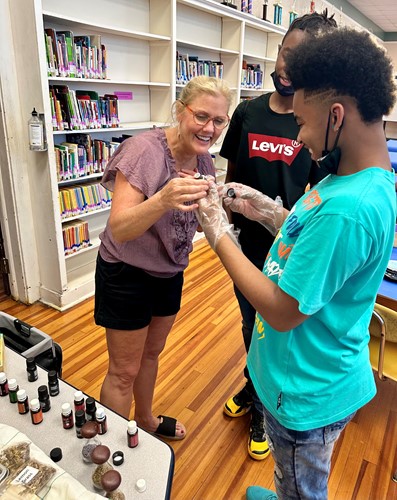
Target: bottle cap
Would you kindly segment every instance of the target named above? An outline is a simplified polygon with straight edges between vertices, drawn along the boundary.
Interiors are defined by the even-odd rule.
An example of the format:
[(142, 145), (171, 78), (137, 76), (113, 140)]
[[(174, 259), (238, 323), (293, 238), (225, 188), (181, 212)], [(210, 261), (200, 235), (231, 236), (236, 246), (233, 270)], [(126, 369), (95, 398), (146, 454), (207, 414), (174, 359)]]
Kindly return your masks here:
[(96, 419), (98, 419), (100, 420), (105, 418), (105, 412), (103, 408), (101, 407), (99, 407), (96, 411)]
[(137, 425), (135, 420), (132, 420), (128, 422), (127, 429), (128, 433), (133, 434), (137, 431)]
[(103, 445), (99, 445), (94, 448), (94, 449), (91, 454), (91, 458), (93, 463), (98, 464), (102, 464), (104, 463), (109, 459), (110, 455), (110, 450), (107, 446)]
[(110, 470), (104, 473), (101, 479), (101, 483), (103, 488), (106, 492), (111, 492), (116, 490), (119, 486), (121, 482), (121, 476), (119, 472), (114, 470)]
[(31, 114), (34, 116), (37, 116), (38, 114), (36, 110), (35, 109), (34, 107), (33, 110)]
[(38, 392), (39, 400), (44, 400), (48, 398), (49, 398), (48, 389), (46, 385), (43, 385), (38, 387)]
[(57, 447), (50, 451), (50, 458), (55, 462), (57, 462), (61, 460), (63, 455), (62, 456), (62, 452), (61, 448)]
[(36, 363), (34, 358), (27, 358), (26, 361), (26, 365), (28, 369), (32, 369), (32, 370), (36, 369)]
[(138, 479), (136, 482), (135, 487), (138, 492), (144, 492), (146, 489), (146, 481), (143, 479)]
[(48, 372), (48, 380), (51, 381), (56, 381), (58, 377), (57, 378), (57, 374), (55, 370), (52, 370)]
[(3, 383), (7, 381), (7, 378), (5, 373), (4, 372), (0, 372), (0, 383)]
[(83, 438), (90, 439), (94, 437), (98, 434), (98, 427), (96, 422), (92, 421), (88, 421), (82, 426), (81, 430), (81, 434)]
[(8, 385), (10, 390), (14, 390), (17, 389), (18, 385), (16, 379), (11, 379), (8, 381)]
[(35, 411), (41, 408), (40, 403), (38, 399), (32, 399), (30, 402), (30, 409), (33, 411)]
[(88, 397), (86, 400), (86, 410), (91, 411), (91, 412), (96, 410), (96, 402), (94, 398)]
[(71, 405), (68, 403), (64, 403), (63, 405), (62, 403), (61, 410), (63, 415), (68, 416), (71, 412)]
[(83, 392), (79, 390), (74, 393), (74, 401), (79, 401), (83, 399), (84, 397)]
[(26, 391), (23, 389), (19, 389), (21, 390), (17, 391), (17, 398), (19, 401), (23, 401), (26, 397)]
[(122, 464), (124, 461), (124, 454), (122, 451), (118, 450), (119, 451), (114, 452), (112, 456), (112, 461), (113, 465), (118, 466), (122, 465)]

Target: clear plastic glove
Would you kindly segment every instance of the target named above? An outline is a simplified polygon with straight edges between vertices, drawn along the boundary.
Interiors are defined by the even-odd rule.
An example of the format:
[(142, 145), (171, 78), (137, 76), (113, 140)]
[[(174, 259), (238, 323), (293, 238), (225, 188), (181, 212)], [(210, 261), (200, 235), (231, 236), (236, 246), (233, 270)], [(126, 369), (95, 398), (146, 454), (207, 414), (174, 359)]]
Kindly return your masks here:
[(234, 212), (240, 213), (250, 220), (256, 221), (263, 225), (271, 234), (276, 235), (285, 218), (285, 215), (281, 198), (277, 196), (275, 201), (261, 192), (243, 184), (233, 183), (224, 184), (220, 190), (220, 196), (222, 196), (225, 206)]
[(234, 226), (229, 223), (226, 213), (222, 205), (222, 200), (219, 195), (217, 187), (215, 183), (211, 182), (207, 197), (201, 199), (197, 201), (199, 208), (195, 210), (200, 225), (203, 230), (208, 241), (211, 247), (216, 251), (216, 246), (219, 240), (223, 235), (227, 234), (238, 247), (240, 247), (237, 239), (238, 233), (234, 230)]

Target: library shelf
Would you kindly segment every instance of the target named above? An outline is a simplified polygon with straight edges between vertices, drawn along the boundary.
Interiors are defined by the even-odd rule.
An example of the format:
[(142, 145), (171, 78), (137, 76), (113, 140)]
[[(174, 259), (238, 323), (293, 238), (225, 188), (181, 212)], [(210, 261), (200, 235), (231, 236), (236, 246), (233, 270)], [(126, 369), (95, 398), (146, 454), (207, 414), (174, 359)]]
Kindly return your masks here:
[[(57, 0), (24, 0), (23, 7), (20, 2), (6, 2), (13, 29), (11, 43), (14, 51), (7, 60), (15, 65), (16, 83), (12, 96), (17, 98), (21, 116), (29, 116), (33, 108), (44, 114), (48, 151), (39, 154), (27, 153), (25, 188), (31, 193), (32, 217), (43, 222), (35, 227), (35, 244), (28, 247), (35, 248), (36, 275), (27, 280), (26, 289), (34, 290), (31, 301), (40, 300), (62, 311), (94, 293), (95, 251), (90, 251), (99, 243), (98, 236), (105, 226), (109, 213), (109, 208), (78, 215), (76, 219), (84, 218), (88, 223), (91, 243), (96, 241), (95, 245), (66, 258), (64, 254), (62, 226), (73, 218), (62, 219), (59, 209), (59, 190), (92, 180), (100, 182), (100, 174), (58, 182), (55, 148), (70, 139), (72, 134), (89, 134), (93, 141), (115, 142), (113, 136), (134, 135), (155, 127), (170, 126), (172, 105), (183, 86), (176, 77), (176, 52), (185, 52), (190, 56), (221, 62), (223, 66), (223, 75), (233, 92), (230, 117), (243, 96), (256, 96), (266, 90), (245, 88), (241, 87), (241, 70), (244, 59), (262, 65), (264, 73), (264, 89), (272, 89), (270, 73), (276, 59), (278, 48), (286, 29), (220, 4), (220, 0), (69, 0), (65, 2)], [(119, 123), (117, 127), (70, 130), (53, 130), (53, 116), (48, 86), (66, 86), (73, 91), (82, 90), (95, 92), (100, 96), (112, 94), (118, 95)], [(83, 78), (55, 76), (55, 72), (48, 72), (44, 28), (59, 31), (71, 31), (74, 36), (100, 36), (107, 55), (106, 78)], [(224, 177), (227, 162), (219, 155), (220, 143), (211, 148), (218, 174)], [(27, 139), (16, 126), (9, 120), (6, 125), (16, 130), (11, 135), (28, 144)], [(25, 88), (20, 94), (18, 88)]]
[(161, 41), (168, 42), (171, 40), (171, 36), (166, 36), (119, 28), (119, 27), (96, 23), (90, 23), (84, 22), (74, 17), (56, 14), (55, 12), (43, 11), (43, 18), (47, 23), (61, 24), (65, 26), (73, 25), (84, 30), (96, 31), (105, 34), (111, 34), (140, 39), (148, 41)]
[(153, 122), (149, 121), (147, 122), (139, 122), (123, 123), (116, 127), (101, 128), (89, 129), (78, 129), (63, 131), (52, 131), (53, 135), (83, 134), (87, 134), (108, 133), (128, 131), (135, 130), (145, 130), (157, 127), (157, 128), (164, 127), (168, 126), (170, 124), (163, 122)]

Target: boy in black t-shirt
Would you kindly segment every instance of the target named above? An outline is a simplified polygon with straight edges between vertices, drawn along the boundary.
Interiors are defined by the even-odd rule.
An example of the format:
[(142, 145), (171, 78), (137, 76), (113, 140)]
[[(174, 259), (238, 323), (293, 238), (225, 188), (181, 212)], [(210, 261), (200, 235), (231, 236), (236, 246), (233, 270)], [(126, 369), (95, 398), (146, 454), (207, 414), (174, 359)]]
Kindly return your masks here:
[[(289, 210), (303, 194), (307, 184), (313, 185), (326, 175), (311, 159), (309, 151), (296, 141), (298, 134), (298, 127), (294, 118), (292, 104), (294, 91), (285, 74), (284, 55), (307, 37), (336, 28), (336, 22), (325, 10), (322, 14), (314, 13), (305, 15), (294, 20), (283, 39), (272, 76), (276, 92), (265, 94), (255, 99), (241, 102), (233, 114), (229, 128), (224, 140), (220, 155), (228, 160), (226, 182), (236, 182), (253, 187), (274, 199), (280, 195), (284, 207)], [(270, 455), (264, 432), (264, 420), (262, 406), (255, 392), (246, 366), (244, 372), (247, 382), (243, 389), (229, 399), (224, 406), (224, 413), (231, 417), (239, 417), (252, 410), (248, 450), (249, 456), (260, 461)], [(239, 240), (243, 253), (261, 270), (274, 238), (263, 226), (234, 212), (231, 221), (240, 229)], [(249, 350), (255, 318), (255, 310), (235, 286), (235, 293), (239, 303), (242, 317), (242, 329), (246, 352)]]

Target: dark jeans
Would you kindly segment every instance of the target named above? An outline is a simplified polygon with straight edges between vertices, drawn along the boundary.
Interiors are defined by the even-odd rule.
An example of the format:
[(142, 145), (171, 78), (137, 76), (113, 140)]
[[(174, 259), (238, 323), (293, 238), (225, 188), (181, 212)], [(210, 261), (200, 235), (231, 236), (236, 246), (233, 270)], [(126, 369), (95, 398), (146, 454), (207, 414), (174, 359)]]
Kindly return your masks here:
[[(234, 286), (235, 295), (238, 301), (242, 318), (242, 331), (245, 348), (247, 353), (248, 353), (250, 347), (255, 320), (256, 311), (236, 286)], [(247, 366), (244, 366), (244, 375), (247, 380), (246, 384), (246, 388), (253, 397), (254, 405), (257, 410), (261, 413), (263, 413), (262, 405), (260, 403), (250, 377)], [(253, 264), (260, 270), (262, 271), (264, 263), (264, 260), (256, 260), (250, 259)]]

